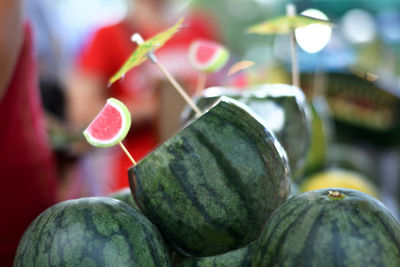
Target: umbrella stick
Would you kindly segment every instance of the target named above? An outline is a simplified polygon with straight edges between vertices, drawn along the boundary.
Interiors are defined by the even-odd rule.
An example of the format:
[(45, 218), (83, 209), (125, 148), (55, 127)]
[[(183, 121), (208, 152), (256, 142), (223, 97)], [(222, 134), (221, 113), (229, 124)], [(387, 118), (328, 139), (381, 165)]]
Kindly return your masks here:
[[(295, 86), (300, 88), (300, 80), (298, 66), (297, 56), (296, 45), (295, 33), (295, 29), (293, 26), (290, 31), (290, 37), (291, 55), (292, 75), (292, 84)], [(293, 4), (287, 4), (286, 7), (287, 16), (292, 17), (296, 16), (296, 6)]]
[(292, 70), (292, 84), (295, 86), (300, 88), (300, 79), (299, 74), (297, 57), (296, 46), (295, 32), (293, 28), (291, 31), (290, 43), (291, 41), (291, 52)]
[(201, 111), (193, 101), (187, 94), (185, 91), (179, 84), (176, 80), (164, 66), (158, 61), (155, 62), (170, 82), (175, 88), (178, 92), (185, 100), (191, 107), (196, 113), (196, 114), (198, 117), (202, 115), (202, 113)]
[[(169, 81), (175, 88), (178, 92), (191, 107), (196, 113), (196, 116), (199, 117), (202, 115), (202, 112), (189, 96), (188, 96), (186, 92), (180, 85), (167, 69), (158, 61), (154, 53), (154, 52), (149, 51), (148, 53), (148, 57), (152, 63), (156, 64), (160, 69)], [(131, 40), (139, 45), (140, 45), (144, 43), (143, 39), (139, 33), (136, 33), (132, 35)]]
[(202, 72), (200, 72), (198, 78), (196, 89), (196, 94), (199, 94), (205, 87), (207, 79), (207, 74)]

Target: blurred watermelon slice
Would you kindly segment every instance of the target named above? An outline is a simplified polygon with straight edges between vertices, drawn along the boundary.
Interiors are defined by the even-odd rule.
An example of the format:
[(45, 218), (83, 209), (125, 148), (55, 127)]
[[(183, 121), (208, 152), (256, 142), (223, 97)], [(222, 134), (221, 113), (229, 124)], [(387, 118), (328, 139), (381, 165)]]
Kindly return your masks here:
[(223, 46), (214, 41), (204, 40), (195, 40), (191, 45), (189, 51), (189, 60), (193, 67), (198, 70), (203, 72), (210, 73), (215, 72), (221, 69), (227, 62), (229, 58), (229, 53), (227, 49)]
[(119, 143), (124, 139), (128, 132), (130, 128), (131, 124), (131, 117), (130, 113), (128, 109), (123, 103), (118, 100), (113, 98), (109, 98), (106, 104), (96, 117), (90, 124), (87, 128), (83, 133), (89, 143), (97, 147), (109, 147)]

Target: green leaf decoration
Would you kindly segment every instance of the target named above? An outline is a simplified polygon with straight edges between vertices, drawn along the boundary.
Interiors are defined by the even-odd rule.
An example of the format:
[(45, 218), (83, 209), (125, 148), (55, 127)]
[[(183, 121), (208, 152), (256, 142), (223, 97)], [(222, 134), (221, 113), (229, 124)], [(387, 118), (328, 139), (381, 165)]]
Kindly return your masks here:
[(117, 73), (112, 76), (109, 81), (109, 85), (120, 79), (123, 75), (131, 69), (139, 65), (147, 60), (147, 52), (153, 52), (157, 50), (163, 46), (179, 29), (183, 21), (182, 17), (175, 25), (147, 40), (142, 44), (141, 43), (128, 59), (122, 66)]
[(332, 27), (333, 25), (331, 22), (310, 17), (301, 15), (295, 16), (283, 16), (279, 17), (257, 24), (251, 26), (247, 29), (246, 33), (267, 34), (288, 34), (293, 29), (307, 26), (311, 24), (318, 24), (327, 25)]

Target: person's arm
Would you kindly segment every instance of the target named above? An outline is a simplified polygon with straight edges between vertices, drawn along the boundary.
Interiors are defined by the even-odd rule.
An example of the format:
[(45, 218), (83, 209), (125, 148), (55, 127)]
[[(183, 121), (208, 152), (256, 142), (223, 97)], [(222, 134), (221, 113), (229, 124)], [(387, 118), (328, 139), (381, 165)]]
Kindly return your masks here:
[(0, 3), (0, 74), (0, 101), (4, 95), (12, 76), (21, 46), (23, 37), (22, 16), (22, 6), (23, 0), (1, 0)]

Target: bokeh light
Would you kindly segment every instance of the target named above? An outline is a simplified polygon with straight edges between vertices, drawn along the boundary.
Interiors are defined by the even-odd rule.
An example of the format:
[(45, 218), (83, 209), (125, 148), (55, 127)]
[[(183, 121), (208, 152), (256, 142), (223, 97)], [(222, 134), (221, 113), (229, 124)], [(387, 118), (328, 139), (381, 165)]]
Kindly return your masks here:
[[(315, 53), (320, 51), (326, 46), (330, 39), (332, 34), (332, 30), (330, 26), (318, 24), (312, 24), (305, 27), (297, 28), (295, 31), (296, 39), (299, 46), (304, 50), (309, 53)], [(328, 20), (328, 17), (322, 12), (318, 10), (314, 9), (308, 9), (300, 13), (303, 15), (323, 20)]]
[(342, 26), (343, 32), (346, 38), (351, 42), (355, 44), (360, 44), (367, 43), (373, 40), (376, 34), (376, 28), (373, 17), (365, 10), (358, 9), (354, 9), (349, 11), (343, 16), (342, 21)]

